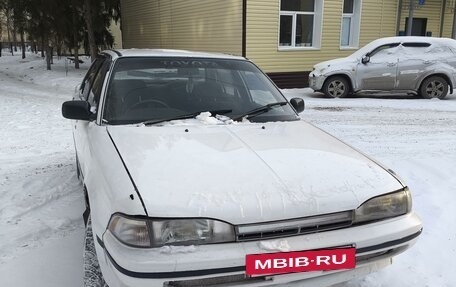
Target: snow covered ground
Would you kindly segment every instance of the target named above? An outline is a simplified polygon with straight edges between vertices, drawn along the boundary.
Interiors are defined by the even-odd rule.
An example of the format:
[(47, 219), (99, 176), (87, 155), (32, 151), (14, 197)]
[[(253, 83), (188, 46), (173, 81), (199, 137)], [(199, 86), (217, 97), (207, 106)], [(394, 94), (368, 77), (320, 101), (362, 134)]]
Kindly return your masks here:
[[(61, 117), (60, 108), (62, 102), (71, 98), (74, 86), (79, 83), (88, 66), (86, 62), (78, 72), (69, 65), (67, 74), (64, 59), (56, 62), (52, 71), (45, 71), (44, 60), (32, 54), (25, 60), (3, 54), (0, 60), (0, 265), (0, 286), (73, 287), (82, 286), (82, 255), (83, 223), (81, 217), (83, 206), (81, 187), (75, 176), (74, 151), (69, 122)], [(307, 109), (302, 114), (302, 118), (331, 133), (395, 170), (409, 184), (414, 196), (414, 207), (424, 220), (424, 231), (417, 244), (407, 252), (398, 256), (392, 266), (369, 276), (338, 285), (338, 287), (398, 287), (408, 286), (451, 287), (456, 286), (456, 274), (452, 265), (456, 254), (456, 119), (456, 95), (449, 96), (447, 100), (427, 100), (396, 96), (337, 99), (327, 99), (306, 89), (284, 91), (287, 97), (299, 96), (305, 99)]]

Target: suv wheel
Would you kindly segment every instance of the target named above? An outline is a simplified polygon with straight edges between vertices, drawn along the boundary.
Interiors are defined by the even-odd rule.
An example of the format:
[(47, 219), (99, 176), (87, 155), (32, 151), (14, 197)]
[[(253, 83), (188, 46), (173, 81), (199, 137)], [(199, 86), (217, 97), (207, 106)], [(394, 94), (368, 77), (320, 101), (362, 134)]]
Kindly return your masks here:
[(425, 98), (429, 99), (434, 98), (443, 99), (448, 93), (449, 86), (447, 81), (443, 78), (439, 76), (431, 76), (423, 81), (423, 82), (420, 89), (420, 93), (423, 98)]
[(84, 276), (84, 287), (108, 287), (104, 280), (100, 269), (99, 264), (96, 253), (93, 233), (92, 230), (90, 216), (86, 228), (84, 246), (83, 262)]
[(329, 78), (325, 83), (322, 90), (324, 94), (330, 97), (336, 98), (340, 98), (344, 97), (348, 95), (350, 90), (350, 86), (346, 78), (341, 76), (336, 76)]

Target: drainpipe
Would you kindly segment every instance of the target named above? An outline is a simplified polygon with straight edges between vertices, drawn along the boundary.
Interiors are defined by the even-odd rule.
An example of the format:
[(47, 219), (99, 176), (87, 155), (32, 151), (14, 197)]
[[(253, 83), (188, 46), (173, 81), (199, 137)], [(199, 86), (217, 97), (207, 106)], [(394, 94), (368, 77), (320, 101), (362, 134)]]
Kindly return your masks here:
[(407, 27), (406, 35), (409, 36), (411, 36), (412, 33), (413, 17), (415, 5), (415, 0), (409, 0), (409, 13)]
[(453, 14), (453, 21), (452, 34), (452, 38), (455, 39), (456, 39), (456, 1), (455, 1), (453, 9), (454, 13)]
[(445, 16), (445, 8), (447, 1), (448, 0), (442, 0), (441, 16), (440, 27), (440, 36), (438, 37), (443, 37), (444, 22)]
[(247, 13), (247, 0), (243, 0), (242, 5), (242, 45), (241, 49), (242, 57), (246, 57), (246, 39)]

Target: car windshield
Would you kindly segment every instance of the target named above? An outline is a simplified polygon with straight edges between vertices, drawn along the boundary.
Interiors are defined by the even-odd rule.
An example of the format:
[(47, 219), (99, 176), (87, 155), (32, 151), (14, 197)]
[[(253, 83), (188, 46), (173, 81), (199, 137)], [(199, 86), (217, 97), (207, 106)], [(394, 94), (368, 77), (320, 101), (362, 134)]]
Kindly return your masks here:
[[(223, 115), (236, 119), (252, 111), (256, 112), (249, 120), (258, 122), (273, 121), (289, 121), (298, 119), (297, 115), (289, 104), (274, 104), (286, 102), (285, 98), (264, 74), (254, 65), (248, 61), (242, 60), (202, 58), (185, 58), (125, 57), (117, 60), (112, 73), (106, 96), (103, 116), (104, 122), (115, 125), (148, 122), (159, 122), (176, 118), (182, 118), (199, 112), (212, 111), (214, 115), (221, 111)], [(264, 106), (268, 107), (261, 114), (255, 111)]]

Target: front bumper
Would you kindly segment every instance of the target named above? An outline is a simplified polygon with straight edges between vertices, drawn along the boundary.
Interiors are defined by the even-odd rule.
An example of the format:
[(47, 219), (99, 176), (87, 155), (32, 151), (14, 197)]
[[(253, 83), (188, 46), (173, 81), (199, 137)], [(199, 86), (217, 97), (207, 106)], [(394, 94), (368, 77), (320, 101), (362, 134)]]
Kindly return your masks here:
[(324, 83), (327, 77), (315, 71), (314, 71), (309, 74), (309, 87), (313, 89), (315, 91), (321, 91)]
[[(104, 233), (103, 241), (98, 237), (97, 251), (102, 272), (108, 285), (113, 287), (196, 286), (218, 286), (215, 282), (223, 282), (223, 286), (237, 286), (241, 284), (247, 286), (280, 286), (284, 284), (290, 286), (327, 286), (370, 273), (388, 265), (391, 261), (391, 257), (404, 251), (416, 242), (422, 228), (420, 219), (413, 213), (399, 217), (365, 225), (325, 232), (264, 241), (263, 243), (256, 241), (196, 246), (191, 248), (168, 249), (164, 248), (142, 249), (127, 247), (118, 242), (109, 232)], [(245, 278), (244, 274), (245, 266), (245, 255), (250, 254), (281, 252), (277, 250), (265, 250), (264, 246), (286, 246), (289, 251), (299, 251), (341, 246), (354, 245), (356, 248), (357, 266), (354, 270), (309, 272), (260, 277), (253, 279)]]

